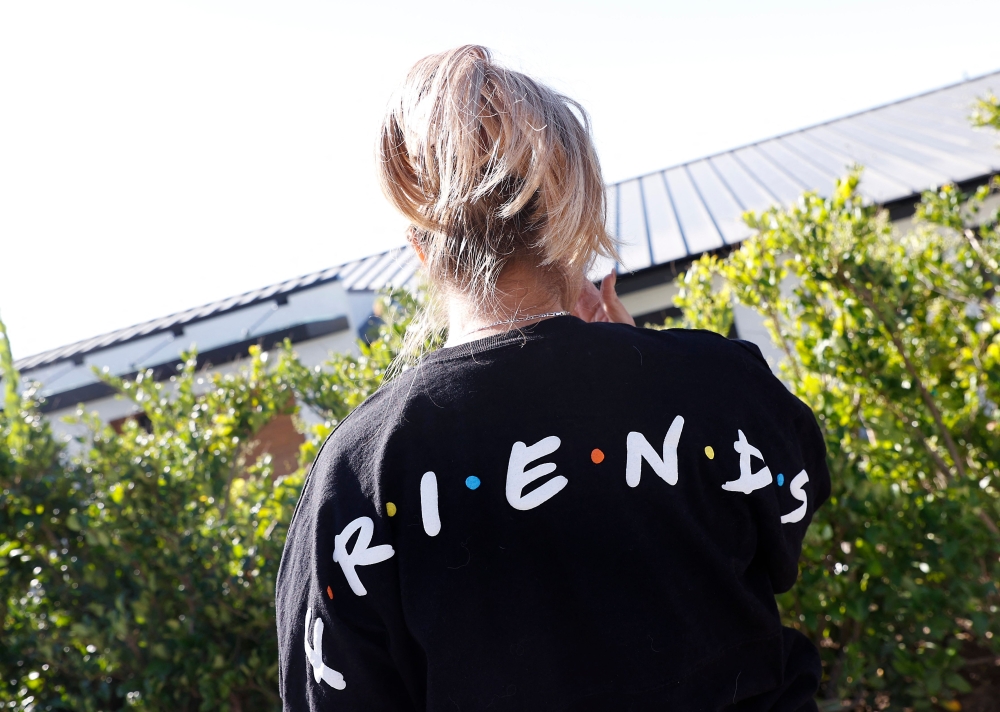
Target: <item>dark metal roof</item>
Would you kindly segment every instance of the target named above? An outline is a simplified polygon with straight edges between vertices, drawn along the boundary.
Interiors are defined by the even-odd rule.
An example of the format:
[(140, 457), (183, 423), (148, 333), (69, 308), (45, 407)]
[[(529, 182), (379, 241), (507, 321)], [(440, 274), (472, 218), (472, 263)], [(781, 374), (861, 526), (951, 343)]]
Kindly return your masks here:
[[(922, 191), (949, 182), (964, 182), (1000, 172), (1000, 154), (995, 133), (971, 128), (967, 118), (974, 98), (1000, 89), (1000, 71), (981, 77), (614, 184), (608, 185), (609, 228), (622, 242), (620, 272), (637, 271), (682, 260), (737, 243), (749, 235), (740, 217), (745, 210), (762, 210), (775, 203), (788, 204), (806, 189), (826, 193), (853, 162), (866, 166), (861, 191), (875, 203), (888, 204), (916, 197)], [(79, 361), (85, 354), (155, 334), (182, 330), (187, 325), (340, 279), (348, 291), (373, 291), (391, 286), (413, 286), (418, 261), (408, 248), (402, 247), (18, 360), (15, 365), (24, 372), (68, 360)]]
[(746, 238), (750, 234), (740, 217), (745, 210), (762, 210), (776, 203), (789, 204), (807, 189), (827, 194), (852, 163), (864, 165), (861, 192), (876, 203), (885, 205), (916, 198), (921, 191), (947, 183), (962, 183), (1000, 172), (1000, 151), (996, 150), (997, 136), (993, 132), (972, 128), (968, 120), (974, 99), (991, 91), (1000, 92), (1000, 71), (977, 78), (621, 182), (609, 186), (609, 226), (622, 242), (622, 271), (636, 271), (731, 245)]
[(62, 361), (79, 360), (87, 354), (141, 338), (168, 332), (178, 333), (191, 324), (284, 297), (340, 279), (348, 290), (376, 289), (388, 286), (408, 286), (414, 276), (415, 266), (410, 259), (409, 248), (396, 248), (383, 253), (367, 257), (187, 310), (98, 336), (17, 360), (14, 365), (23, 373)]
[[(222, 346), (198, 352), (196, 359), (197, 367), (209, 365), (218, 366), (247, 356), (250, 347), (256, 345), (269, 350), (281, 345), (286, 339), (294, 343), (343, 331), (349, 328), (349, 321), (345, 315), (334, 319), (310, 322), (238, 340), (232, 340)], [(42, 394), (45, 398), (38, 408), (43, 413), (48, 413), (115, 394), (116, 389), (95, 377), (86, 364), (78, 364), (69, 369), (84, 378), (78, 378), (71, 387), (58, 385), (70, 371), (56, 374), (42, 386)], [(184, 361), (168, 356), (168, 360), (158, 362), (142, 371), (151, 371), (151, 377), (156, 381), (164, 380), (175, 374)], [(134, 379), (139, 370), (113, 374), (124, 379)]]

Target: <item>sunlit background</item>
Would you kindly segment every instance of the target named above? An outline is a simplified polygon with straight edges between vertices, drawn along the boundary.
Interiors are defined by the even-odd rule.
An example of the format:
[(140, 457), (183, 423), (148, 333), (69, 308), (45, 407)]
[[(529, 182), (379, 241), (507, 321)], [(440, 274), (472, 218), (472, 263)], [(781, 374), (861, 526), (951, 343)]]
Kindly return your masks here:
[(581, 101), (591, 113), (606, 180), (617, 180), (886, 102), (1000, 68), (1000, 3), (994, 1), (736, 2), (509, 2), (336, 3), (317, 0), (165, 2), (90, 0), (86, 3), (45, 1), (0, 3), (0, 315), (8, 325), (15, 357), (30, 354), (402, 244), (402, 223), (383, 202), (373, 176), (373, 141), (387, 98), (413, 60), (462, 43), (485, 43), (513, 66), (531, 73)]

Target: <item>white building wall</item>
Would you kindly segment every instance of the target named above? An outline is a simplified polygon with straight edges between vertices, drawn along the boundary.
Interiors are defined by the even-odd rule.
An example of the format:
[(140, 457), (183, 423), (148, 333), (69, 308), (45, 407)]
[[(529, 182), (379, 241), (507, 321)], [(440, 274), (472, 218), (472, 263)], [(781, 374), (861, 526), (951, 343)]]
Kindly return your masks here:
[(733, 307), (734, 321), (738, 338), (751, 342), (759, 347), (769, 366), (776, 375), (780, 375), (780, 364), (784, 358), (784, 353), (772, 339), (766, 327), (764, 317), (752, 309), (738, 304)]
[(376, 292), (369, 290), (351, 290), (348, 294), (348, 313), (351, 321), (353, 332), (357, 337), (357, 331), (365, 325), (368, 319), (372, 315), (375, 300), (377, 296)]
[[(294, 350), (304, 365), (311, 367), (317, 366), (336, 353), (358, 353), (357, 340), (352, 327), (342, 331), (315, 339), (300, 342), (294, 345)], [(79, 454), (81, 447), (75, 439), (87, 436), (87, 428), (82, 425), (66, 422), (77, 414), (78, 404), (51, 412), (46, 415), (55, 436), (61, 441), (67, 443), (69, 455)], [(130, 400), (118, 395), (111, 395), (82, 404), (86, 413), (96, 415), (102, 422), (107, 423), (138, 413), (141, 409)], [(209, 390), (212, 375), (233, 373), (246, 366), (248, 359), (244, 358), (218, 366), (205, 369), (199, 373), (196, 391)], [(308, 422), (318, 422), (319, 418), (312, 412), (303, 412), (303, 418)], [(270, 359), (278, 358), (279, 350), (275, 349), (267, 353)], [(171, 382), (164, 382), (164, 388), (169, 392), (172, 388)]]
[(673, 299), (679, 290), (675, 280), (670, 282), (621, 295), (621, 301), (630, 314), (635, 315), (647, 314), (673, 306)]
[[(72, 418), (77, 413), (77, 405), (66, 408), (47, 413), (46, 417), (54, 434), (58, 440), (67, 444), (67, 451), (69, 455), (74, 456), (80, 453), (82, 447), (76, 439), (86, 437), (88, 428), (80, 424), (68, 423), (67, 419)], [(131, 415), (138, 411), (135, 404), (116, 395), (112, 395), (86, 403), (83, 410), (87, 413), (94, 414), (106, 423)]]

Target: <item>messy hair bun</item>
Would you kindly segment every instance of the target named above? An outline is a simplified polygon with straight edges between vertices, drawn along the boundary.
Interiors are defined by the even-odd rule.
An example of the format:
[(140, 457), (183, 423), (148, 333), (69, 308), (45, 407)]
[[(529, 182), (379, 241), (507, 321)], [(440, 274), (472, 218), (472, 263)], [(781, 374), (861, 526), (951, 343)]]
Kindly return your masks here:
[(598, 255), (616, 257), (616, 245), (605, 229), (605, 192), (599, 164), (592, 142), (588, 115), (579, 104), (522, 74), (495, 64), (487, 48), (469, 45), (418, 60), (391, 101), (382, 124), (378, 148), (380, 182), (385, 195), (411, 223), (410, 238), (423, 254), (426, 276), (432, 289), (456, 289), (474, 298), (485, 312), (491, 311), (497, 279), (505, 266), (515, 260), (565, 276), (583, 273)]

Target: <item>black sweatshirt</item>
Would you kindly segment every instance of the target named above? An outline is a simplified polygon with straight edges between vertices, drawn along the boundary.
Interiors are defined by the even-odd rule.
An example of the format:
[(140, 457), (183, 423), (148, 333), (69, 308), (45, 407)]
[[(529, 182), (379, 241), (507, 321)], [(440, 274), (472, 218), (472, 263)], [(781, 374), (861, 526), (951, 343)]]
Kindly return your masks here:
[(285, 710), (557, 711), (562, 710), (811, 710), (820, 674), (817, 650), (799, 634), (781, 626), (773, 594), (788, 590), (796, 580), (802, 538), (815, 509), (830, 493), (823, 440), (812, 412), (772, 375), (755, 345), (699, 331), (655, 331), (614, 324), (588, 324), (566, 315), (517, 331), (432, 353), (367, 399), (327, 440), (310, 472), (288, 534), (277, 585), (281, 688)]

